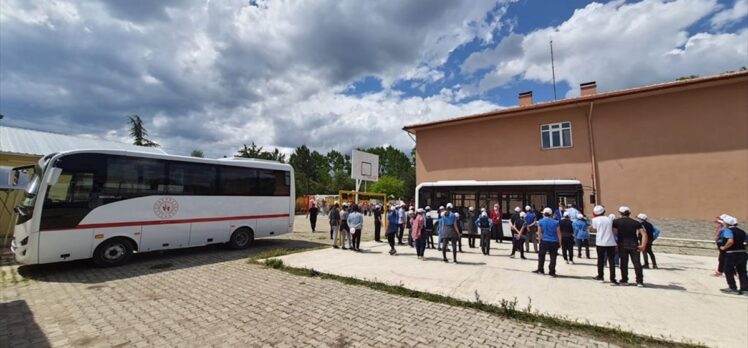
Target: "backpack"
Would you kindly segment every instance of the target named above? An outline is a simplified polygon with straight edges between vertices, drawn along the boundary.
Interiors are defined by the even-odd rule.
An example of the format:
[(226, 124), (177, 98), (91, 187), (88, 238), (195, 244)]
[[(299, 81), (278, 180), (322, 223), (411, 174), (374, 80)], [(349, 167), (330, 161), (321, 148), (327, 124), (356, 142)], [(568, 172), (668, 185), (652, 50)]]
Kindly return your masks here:
[(430, 215), (429, 217), (428, 214), (425, 218), (424, 227), (426, 230), (433, 230), (433, 220)]
[(481, 216), (481, 218), (479, 220), (479, 224), (481, 228), (487, 228), (489, 227), (488, 218), (487, 216)]
[(658, 239), (660, 235), (661, 232), (660, 229), (653, 225), (653, 241)]

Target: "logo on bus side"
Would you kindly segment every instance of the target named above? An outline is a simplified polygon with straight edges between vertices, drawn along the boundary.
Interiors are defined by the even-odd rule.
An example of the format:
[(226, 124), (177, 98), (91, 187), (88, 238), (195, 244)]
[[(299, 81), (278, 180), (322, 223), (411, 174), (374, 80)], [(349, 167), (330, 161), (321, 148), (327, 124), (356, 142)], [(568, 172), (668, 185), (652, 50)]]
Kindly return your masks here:
[(154, 203), (153, 210), (156, 216), (163, 219), (168, 219), (174, 217), (177, 213), (179, 209), (179, 205), (177, 201), (170, 197), (161, 198)]

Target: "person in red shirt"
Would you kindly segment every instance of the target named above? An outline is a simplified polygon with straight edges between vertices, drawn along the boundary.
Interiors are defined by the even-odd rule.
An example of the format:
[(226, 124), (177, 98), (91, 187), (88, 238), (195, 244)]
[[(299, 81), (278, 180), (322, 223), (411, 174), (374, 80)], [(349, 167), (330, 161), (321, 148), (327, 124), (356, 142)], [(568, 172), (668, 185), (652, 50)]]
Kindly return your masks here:
[(493, 224), (491, 233), (492, 237), (496, 242), (503, 243), (502, 238), (503, 240), (503, 236), (502, 215), (501, 210), (499, 204), (495, 204), (489, 215), (491, 219)]

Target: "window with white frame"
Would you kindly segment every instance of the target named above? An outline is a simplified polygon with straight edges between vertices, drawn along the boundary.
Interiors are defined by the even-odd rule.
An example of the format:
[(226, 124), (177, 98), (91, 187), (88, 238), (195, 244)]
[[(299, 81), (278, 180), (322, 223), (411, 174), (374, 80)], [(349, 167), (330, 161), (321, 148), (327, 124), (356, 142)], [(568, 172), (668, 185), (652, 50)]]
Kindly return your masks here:
[(550, 149), (571, 147), (572, 143), (571, 122), (564, 122), (541, 125), (541, 145), (543, 149)]

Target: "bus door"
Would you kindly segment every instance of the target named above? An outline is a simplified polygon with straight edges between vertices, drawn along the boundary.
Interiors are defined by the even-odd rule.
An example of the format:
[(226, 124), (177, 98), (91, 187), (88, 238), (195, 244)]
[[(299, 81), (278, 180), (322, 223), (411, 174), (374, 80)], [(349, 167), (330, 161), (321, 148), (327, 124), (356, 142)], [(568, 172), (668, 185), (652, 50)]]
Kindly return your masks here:
[(554, 211), (558, 204), (563, 204), (566, 206), (572, 205), (581, 211), (581, 205), (579, 200), (579, 196), (577, 192), (567, 192), (563, 191), (561, 192), (556, 192), (556, 206), (552, 207)]

